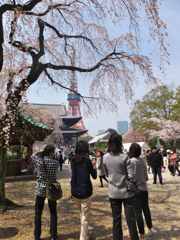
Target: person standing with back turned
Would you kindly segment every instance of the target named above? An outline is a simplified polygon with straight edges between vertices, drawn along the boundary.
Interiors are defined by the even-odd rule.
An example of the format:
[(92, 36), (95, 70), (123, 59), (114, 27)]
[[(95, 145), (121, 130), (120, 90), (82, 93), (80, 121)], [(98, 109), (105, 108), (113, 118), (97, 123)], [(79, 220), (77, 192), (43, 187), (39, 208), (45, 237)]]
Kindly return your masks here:
[(141, 153), (141, 147), (140, 145), (136, 143), (132, 143), (129, 149), (129, 157), (128, 164), (129, 172), (128, 170), (129, 175), (128, 177), (130, 181), (134, 183), (135, 184), (137, 189), (136, 192), (136, 206), (135, 210), (136, 210), (137, 223), (140, 235), (140, 240), (144, 240), (144, 232), (145, 234), (144, 228), (144, 224), (143, 215), (144, 215), (147, 226), (150, 232), (152, 232), (152, 221), (151, 214), (149, 206), (148, 190), (147, 183), (146, 183), (148, 179), (147, 169), (145, 160), (140, 157)]
[(150, 153), (149, 158), (153, 174), (153, 184), (156, 184), (157, 182), (157, 176), (158, 176), (160, 184), (163, 184), (162, 175), (163, 159), (162, 154), (161, 154), (159, 149), (156, 149), (155, 146), (152, 150), (151, 155)]
[[(34, 221), (35, 228), (34, 232), (35, 240), (40, 240), (41, 232), (41, 218), (44, 206), (45, 198), (49, 196), (47, 196), (48, 188), (48, 184), (51, 180), (51, 182), (55, 182), (57, 179), (57, 173), (59, 164), (57, 160), (55, 160), (55, 147), (52, 145), (47, 145), (42, 152), (34, 157), (33, 160), (37, 177), (36, 188), (35, 212), (35, 223)], [(54, 200), (48, 199), (48, 203), (50, 212), (50, 230), (51, 240), (57, 240), (57, 204), (56, 200)]]
[(97, 178), (97, 174), (95, 165), (96, 163), (92, 163), (89, 157), (89, 146), (87, 142), (85, 141), (79, 141), (76, 146), (75, 153), (76, 154), (72, 157), (71, 166), (71, 190), (72, 198), (78, 206), (80, 210), (81, 216), (81, 225), (80, 236), (80, 240), (88, 240), (89, 238), (88, 228), (89, 222), (89, 213), (91, 200), (91, 196), (93, 192), (93, 189), (90, 177), (91, 176), (95, 179)]
[(122, 204), (124, 205), (125, 213), (126, 218), (131, 240), (139, 240), (139, 238), (137, 230), (135, 212), (134, 208), (135, 204), (135, 194), (128, 191), (127, 182), (127, 154), (122, 154), (122, 139), (121, 135), (117, 134), (112, 134), (109, 139), (108, 146), (108, 152), (104, 156), (104, 163), (105, 167), (108, 177), (109, 184), (108, 185), (108, 193), (112, 211), (113, 223), (113, 240), (123, 240), (122, 219)]

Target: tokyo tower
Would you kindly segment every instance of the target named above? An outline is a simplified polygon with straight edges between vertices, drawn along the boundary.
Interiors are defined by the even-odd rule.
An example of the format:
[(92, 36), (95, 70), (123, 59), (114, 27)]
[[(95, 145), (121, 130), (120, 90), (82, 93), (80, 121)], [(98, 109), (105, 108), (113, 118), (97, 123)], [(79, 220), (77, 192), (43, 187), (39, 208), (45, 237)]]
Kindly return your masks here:
[[(68, 103), (68, 111), (70, 116), (78, 117), (82, 117), (81, 114), (80, 106), (81, 102), (81, 98), (79, 94), (78, 96), (78, 85), (75, 71), (72, 71), (71, 75), (70, 84), (70, 89), (73, 91), (70, 91), (67, 97)], [(82, 119), (78, 122), (73, 126), (79, 129), (85, 129), (85, 126), (83, 121)], [(72, 66), (74, 66), (75, 54), (73, 54), (72, 60), (71, 62)]]

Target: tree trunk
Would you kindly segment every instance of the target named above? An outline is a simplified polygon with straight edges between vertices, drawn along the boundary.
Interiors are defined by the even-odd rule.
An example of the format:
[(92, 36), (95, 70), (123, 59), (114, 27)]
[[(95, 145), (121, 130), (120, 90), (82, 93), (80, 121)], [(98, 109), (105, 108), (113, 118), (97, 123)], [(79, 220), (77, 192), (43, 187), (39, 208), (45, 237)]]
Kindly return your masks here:
[(4, 148), (0, 148), (0, 206), (3, 205), (4, 205), (5, 201), (5, 179), (7, 166), (6, 157), (6, 149)]
[[(10, 91), (6, 100), (7, 111), (5, 115), (0, 120), (0, 125), (1, 129), (0, 134), (0, 205), (2, 205), (6, 203), (5, 190), (5, 179), (7, 166), (6, 155), (6, 151), (7, 149), (3, 146), (8, 146), (9, 144), (9, 140), (13, 137), (12, 133), (12, 128), (15, 126), (17, 113), (18, 109), (18, 106), (22, 98), (22, 93), (27, 90), (29, 86), (33, 84), (39, 77), (43, 71), (44, 70), (44, 66), (40, 63), (39, 62), (38, 63), (39, 59), (38, 56), (33, 62), (32, 66), (27, 78), (24, 79), (20, 82), (18, 87), (16, 87), (15, 91)], [(2, 130), (5, 126), (9, 126), (9, 134), (11, 134), (12, 135), (6, 136), (6, 135)], [(8, 137), (8, 140), (6, 144), (6, 138), (7, 138)]]

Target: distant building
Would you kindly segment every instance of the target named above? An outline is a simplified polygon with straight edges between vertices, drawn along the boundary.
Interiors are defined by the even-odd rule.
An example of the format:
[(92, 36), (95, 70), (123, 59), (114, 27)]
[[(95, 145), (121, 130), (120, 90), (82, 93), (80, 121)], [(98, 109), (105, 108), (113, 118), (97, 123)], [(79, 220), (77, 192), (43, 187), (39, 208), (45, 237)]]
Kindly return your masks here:
[(117, 124), (117, 131), (121, 134), (125, 134), (128, 130), (128, 121), (118, 121)]
[(91, 146), (94, 145), (99, 142), (103, 143), (107, 143), (111, 134), (116, 133), (117, 133), (116, 130), (110, 128), (105, 131), (97, 135), (89, 141), (89, 143)]
[(100, 129), (102, 130), (98, 130), (97, 135), (102, 134), (107, 130), (104, 129)]

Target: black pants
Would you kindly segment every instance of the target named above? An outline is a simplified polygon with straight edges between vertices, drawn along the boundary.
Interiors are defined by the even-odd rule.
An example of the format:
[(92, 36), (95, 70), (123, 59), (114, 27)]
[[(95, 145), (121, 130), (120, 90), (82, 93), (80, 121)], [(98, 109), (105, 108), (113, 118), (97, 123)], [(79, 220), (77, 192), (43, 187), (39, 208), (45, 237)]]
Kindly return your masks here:
[(122, 221), (122, 203), (124, 206), (125, 214), (128, 227), (131, 239), (132, 240), (139, 240), (136, 223), (135, 211), (134, 210), (135, 202), (135, 198), (131, 198), (127, 199), (110, 199), (111, 206), (112, 210), (113, 224), (113, 240), (123, 240)]
[[(35, 207), (35, 231), (34, 229), (35, 240), (40, 240), (41, 232), (41, 222), (42, 210), (43, 212), (45, 198), (44, 197), (36, 196)], [(48, 203), (50, 211), (50, 234), (52, 238), (57, 238), (57, 205), (56, 201), (50, 200), (48, 200)]]
[(175, 167), (174, 165), (169, 165), (168, 168), (170, 172), (174, 177), (175, 175), (175, 170), (176, 172)]
[(140, 191), (136, 196), (136, 209), (135, 207), (137, 221), (138, 229), (140, 234), (144, 234), (144, 225), (143, 214), (145, 219), (147, 227), (150, 229), (152, 228), (152, 221), (151, 214), (149, 206), (148, 192), (146, 191)]
[(160, 184), (162, 184), (162, 178), (161, 167), (154, 167), (152, 168), (153, 174), (153, 179), (154, 179), (153, 183), (156, 184), (157, 180), (157, 176), (158, 176)]
[(60, 164), (60, 171), (62, 171), (63, 167), (63, 162), (58, 163)]
[(105, 175), (101, 176), (99, 176), (100, 181), (101, 185), (102, 188), (103, 186), (103, 178), (108, 184), (108, 181)]

